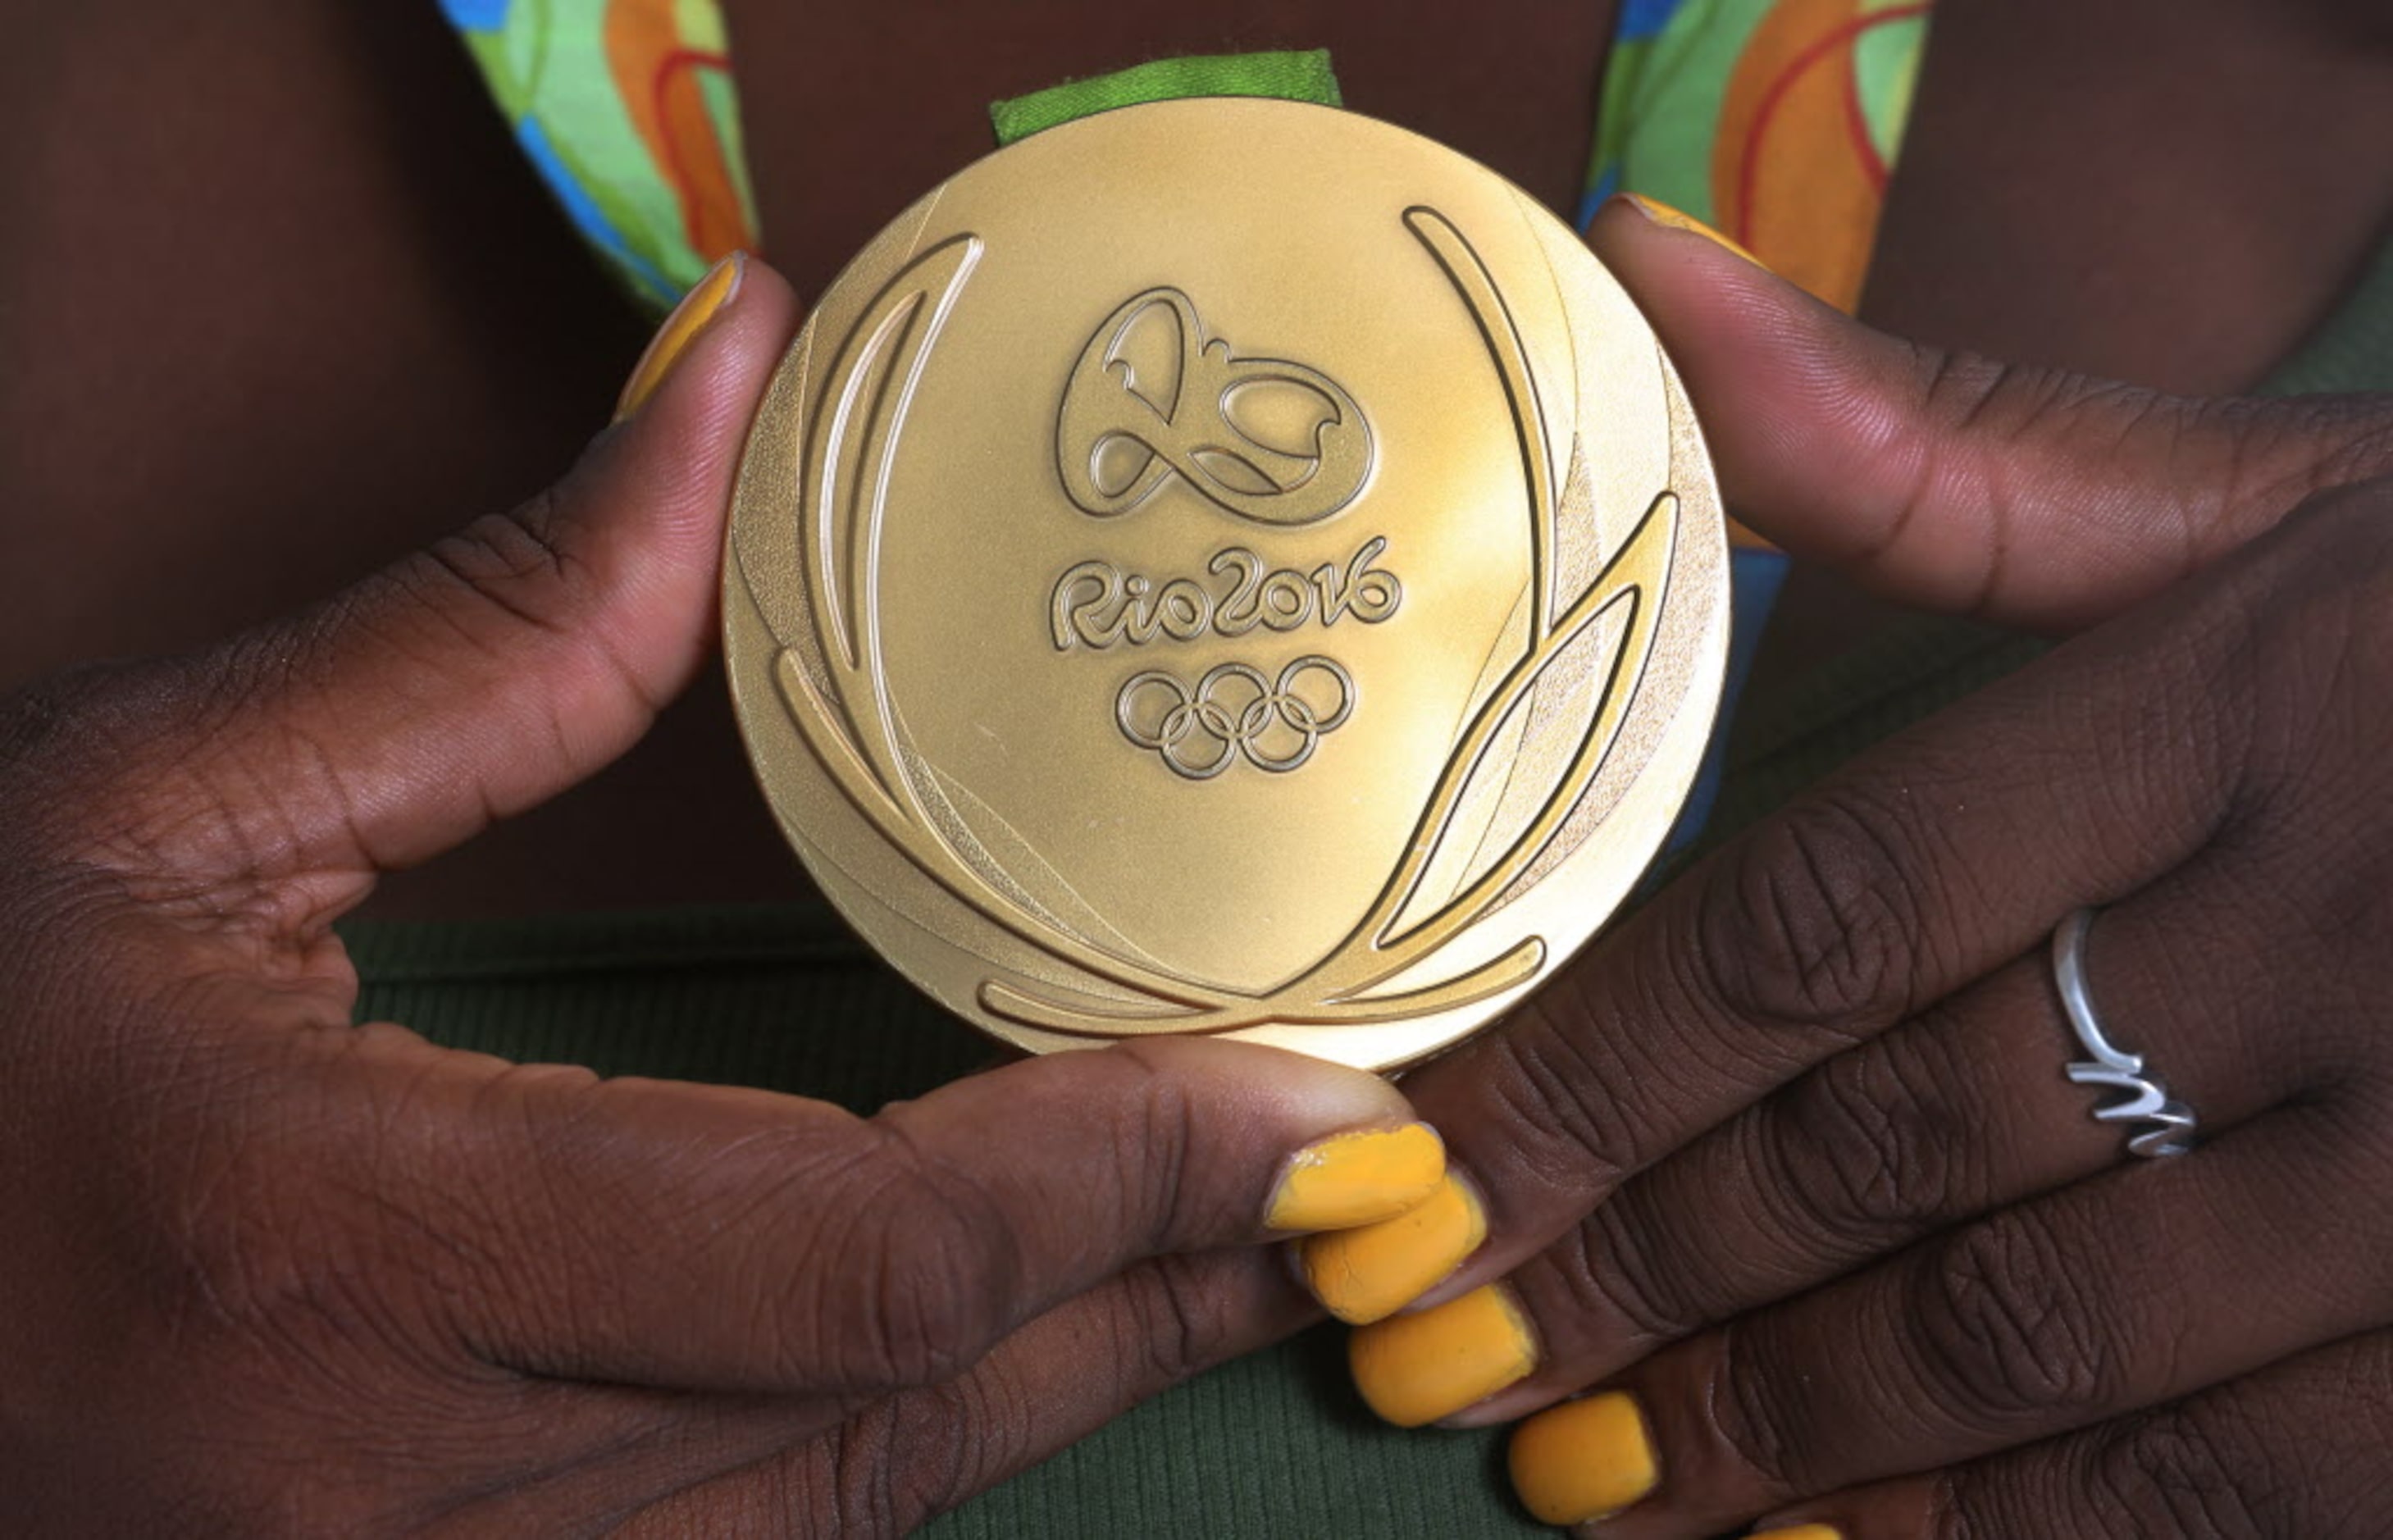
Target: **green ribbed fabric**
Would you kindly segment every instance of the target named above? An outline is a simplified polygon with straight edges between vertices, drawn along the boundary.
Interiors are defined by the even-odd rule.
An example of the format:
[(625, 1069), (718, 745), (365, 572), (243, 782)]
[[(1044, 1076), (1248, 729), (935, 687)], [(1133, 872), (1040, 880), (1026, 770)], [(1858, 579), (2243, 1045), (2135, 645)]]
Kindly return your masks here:
[[(343, 929), (365, 981), (360, 1017), (405, 1021), (437, 1040), (524, 1059), (582, 1063), (603, 1070), (756, 1085), (829, 1098), (863, 1111), (925, 1089), (993, 1058), (990, 1049), (870, 959), (817, 904), (464, 925), (355, 924)], [(1346, 1385), (1340, 1333), (1326, 1328), (1178, 1388), (929, 1528), (939, 1537), (1139, 1537), (1298, 1536), (1312, 1540), (1448, 1540), (1546, 1533), (1512, 1506), (1500, 1468), (1500, 1434), (1393, 1430), (1373, 1420)], [(2036, 645), (1981, 627), (1924, 618), (1824, 668), (1773, 708), (1743, 722), (1709, 838), (1720, 839), (1863, 748), (2034, 656)], [(2393, 248), (2336, 319), (2270, 383), (2277, 391), (2393, 389)]]
[(2393, 241), (2381, 247), (2339, 310), (2262, 388), (2262, 394), (2284, 395), (2393, 390)]
[(1208, 97), (1275, 97), (1333, 107), (1342, 105), (1340, 89), (1326, 49), (1180, 58), (1154, 61), (1099, 77), (1062, 84), (1025, 97), (992, 103), (990, 115), (1000, 147), (1049, 128), (1098, 111), (1151, 101)]

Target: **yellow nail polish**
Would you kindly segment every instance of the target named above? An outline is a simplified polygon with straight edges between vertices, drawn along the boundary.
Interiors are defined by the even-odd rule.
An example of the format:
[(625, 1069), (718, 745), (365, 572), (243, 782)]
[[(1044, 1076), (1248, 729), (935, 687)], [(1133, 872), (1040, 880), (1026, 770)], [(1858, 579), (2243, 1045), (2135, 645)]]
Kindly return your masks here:
[(1301, 1246), (1301, 1265), (1311, 1291), (1332, 1314), (1353, 1325), (1368, 1324), (1393, 1314), (1443, 1279), (1479, 1246), (1487, 1233), (1484, 1210), (1474, 1194), (1458, 1176), (1449, 1171), (1426, 1199), (1395, 1217), (1366, 1225), (1310, 1237)]
[(634, 371), (621, 394), (613, 420), (620, 424), (636, 413), (664, 383), (676, 364), (713, 319), (736, 297), (745, 272), (745, 254), (735, 253), (720, 261), (687, 293), (661, 326)]
[(1357, 1389), (1375, 1413), (1399, 1427), (1418, 1427), (1454, 1414), (1525, 1377), (1536, 1365), (1536, 1351), (1529, 1325), (1517, 1305), (1499, 1286), (1489, 1285), (1419, 1314), (1396, 1316), (1355, 1329), (1349, 1341), (1350, 1370)]
[(1658, 201), (1633, 192), (1619, 194), (1623, 201), (1650, 221), (1668, 228), (1689, 232), (1701, 236), (1749, 263), (1768, 270), (1766, 265), (1749, 250), (1709, 225)]
[(1746, 1540), (1843, 1540), (1840, 1532), (1828, 1524), (1808, 1523), (1797, 1526), (1777, 1528), (1763, 1532), (1754, 1532)]
[(1445, 1171), (1445, 1150), (1438, 1134), (1425, 1124), (1413, 1123), (1393, 1129), (1366, 1130), (1333, 1136), (1298, 1152), (1280, 1179), (1269, 1201), (1265, 1223), (1272, 1229), (1298, 1231), (1331, 1230), (1375, 1222), (1416, 1206), (1437, 1185)]
[(1508, 1451), (1510, 1478), (1522, 1503), (1540, 1520), (1559, 1527), (1615, 1514), (1649, 1495), (1657, 1486), (1659, 1474), (1651, 1437), (1637, 1402), (1627, 1392), (1614, 1391), (1562, 1403), (1527, 1419), (1514, 1432)]

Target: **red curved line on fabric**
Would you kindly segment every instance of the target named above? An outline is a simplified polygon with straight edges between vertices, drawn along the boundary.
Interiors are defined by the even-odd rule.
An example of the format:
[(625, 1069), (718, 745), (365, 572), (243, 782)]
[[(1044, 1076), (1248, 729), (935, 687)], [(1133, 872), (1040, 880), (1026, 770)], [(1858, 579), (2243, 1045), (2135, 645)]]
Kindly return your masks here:
[(658, 63), (651, 85), (651, 105), (684, 221), (686, 238), (695, 249), (698, 242), (696, 202), (689, 189), (690, 168), (683, 159), (682, 146), (676, 141), (666, 98), (667, 91), (677, 76), (687, 71), (708, 69), (727, 72), (731, 60), (722, 52), (683, 48), (667, 53)]
[(1860, 93), (1858, 69), (1849, 65), (1843, 74), (1843, 103), (1846, 126), (1865, 179), (1875, 192), (1883, 197), (1889, 179), (1889, 169), (1876, 148)]
[[(1787, 95), (1804, 74), (1837, 50), (1879, 26), (1924, 15), (1931, 8), (1927, 0), (1895, 7), (1866, 16), (1853, 18), (1822, 37), (1791, 60), (1766, 90), (1746, 132), (1740, 168), (1736, 215), (1729, 233), (1745, 243), (1751, 243), (1750, 223), (1756, 187), (1760, 142)], [(1868, 147), (1872, 161), (1876, 159), (1874, 146)], [(1851, 108), (1858, 116), (1857, 95)]]

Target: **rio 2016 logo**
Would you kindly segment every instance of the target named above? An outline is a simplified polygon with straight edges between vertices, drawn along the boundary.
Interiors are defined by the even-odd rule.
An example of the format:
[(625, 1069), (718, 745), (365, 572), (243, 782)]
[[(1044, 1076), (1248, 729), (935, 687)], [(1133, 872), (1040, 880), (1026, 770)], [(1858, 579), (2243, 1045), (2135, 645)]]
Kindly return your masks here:
[[(1071, 371), (1058, 414), (1057, 465), (1066, 494), (1081, 512), (1108, 520), (1134, 512), (1175, 480), (1235, 518), (1289, 529), (1322, 522), (1352, 503), (1371, 476), (1372, 431), (1353, 396), (1321, 371), (1283, 359), (1236, 356), (1225, 340), (1207, 336), (1192, 300), (1178, 288), (1154, 287), (1126, 299), (1095, 328)], [(1272, 632), (1353, 616), (1366, 624), (1387, 620), (1402, 604), (1402, 582), (1372, 565), (1389, 542), (1374, 536), (1341, 567), (1324, 562), (1309, 574), (1276, 569), (1243, 545), (1216, 553), (1207, 573), (1229, 581), (1218, 594), (1193, 577), (1157, 581), (1098, 558), (1080, 562), (1059, 577), (1049, 601), (1052, 639), (1059, 651)], [(1186, 779), (1210, 779), (1242, 757), (1258, 770), (1286, 774), (1309, 762), (1321, 738), (1351, 716), (1358, 695), (1352, 674), (1333, 659), (1311, 654), (1272, 676), (1245, 661), (1219, 663), (1192, 687), (1168, 670), (1142, 671), (1119, 685), (1114, 713), (1124, 737)], [(1293, 685), (1302, 676), (1335, 694), (1317, 702)]]
[(1058, 467), (1066, 495), (1093, 517), (1115, 517), (1137, 509), (1174, 477), (1229, 514), (1262, 525), (1301, 526), (1325, 519), (1353, 502), (1369, 476), (1373, 450), (1370, 429), (1353, 398), (1322, 372), (1287, 360), (1234, 356), (1226, 340), (1207, 338), (1192, 301), (1178, 289), (1159, 286), (1131, 296), (1098, 325), (1071, 372), (1058, 417)]

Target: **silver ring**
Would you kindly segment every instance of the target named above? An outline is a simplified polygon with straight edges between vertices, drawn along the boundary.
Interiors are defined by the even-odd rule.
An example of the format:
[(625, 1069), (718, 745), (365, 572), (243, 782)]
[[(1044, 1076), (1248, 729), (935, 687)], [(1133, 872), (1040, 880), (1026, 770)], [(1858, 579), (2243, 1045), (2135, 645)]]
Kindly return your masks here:
[(2088, 1059), (2069, 1064), (2065, 1072), (2071, 1082), (2123, 1091), (2123, 1100), (2094, 1109), (2093, 1117), (2101, 1122), (2131, 1121), (2148, 1125), (2129, 1138), (2126, 1149), (2134, 1155), (2151, 1158), (2181, 1155), (2190, 1150), (2197, 1117), (2188, 1105), (2170, 1097), (2156, 1077), (2146, 1073), (2143, 1056), (2119, 1050), (2104, 1034), (2090, 997), (2085, 967), (2086, 940), (2098, 910), (2085, 907), (2071, 914), (2053, 933), (2052, 957), (2055, 983), (2070, 1024)]

